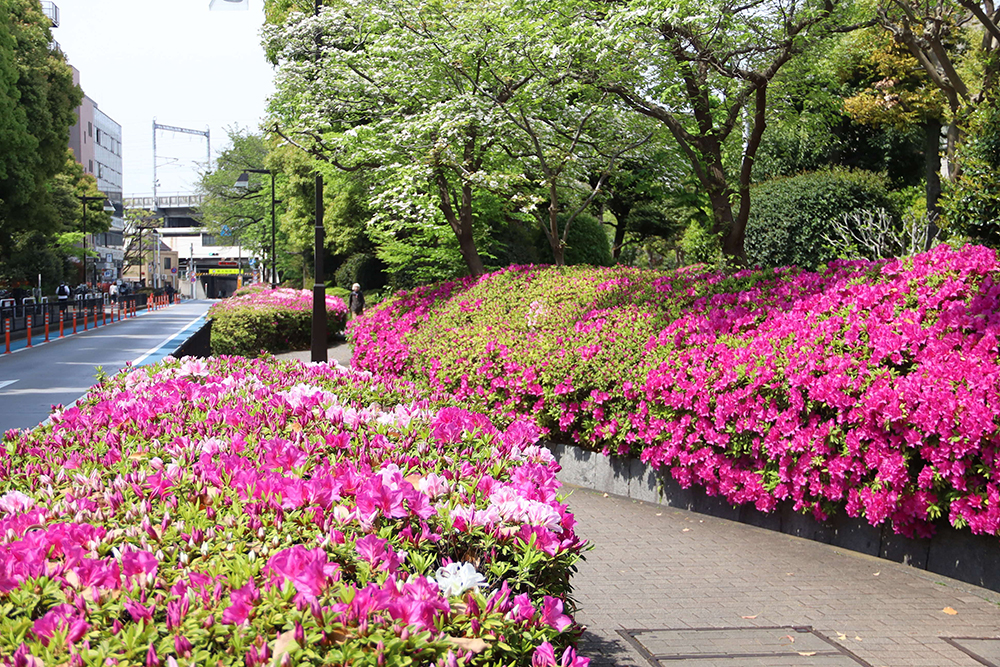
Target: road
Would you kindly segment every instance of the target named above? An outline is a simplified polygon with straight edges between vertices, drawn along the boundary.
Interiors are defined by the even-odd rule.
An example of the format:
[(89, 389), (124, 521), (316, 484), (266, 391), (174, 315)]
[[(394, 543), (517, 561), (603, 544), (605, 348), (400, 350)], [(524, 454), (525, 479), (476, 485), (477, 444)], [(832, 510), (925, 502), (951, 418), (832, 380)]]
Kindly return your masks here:
[(46, 344), (37, 344), (30, 349), (22, 348), (8, 354), (0, 354), (0, 435), (10, 429), (33, 428), (47, 418), (53, 405), (69, 405), (79, 398), (94, 384), (98, 366), (109, 374), (114, 374), (131, 362), (136, 366), (155, 362), (174, 351), (189, 335), (198, 329), (213, 301), (197, 300), (150, 312), (144, 312), (139, 316), (59, 339), (55, 338)]

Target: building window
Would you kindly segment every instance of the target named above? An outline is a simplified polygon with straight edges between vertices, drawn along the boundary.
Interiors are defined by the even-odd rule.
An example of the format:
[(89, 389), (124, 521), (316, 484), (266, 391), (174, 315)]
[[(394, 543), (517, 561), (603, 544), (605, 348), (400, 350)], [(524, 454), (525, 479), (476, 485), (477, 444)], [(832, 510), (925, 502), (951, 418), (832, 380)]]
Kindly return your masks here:
[(101, 131), (99, 128), (97, 131), (96, 138), (96, 142), (98, 145), (102, 145)]
[(88, 172), (89, 170), (89, 173), (93, 174), (94, 170), (93, 164), (93, 160), (89, 160), (88, 163), (89, 167)]
[(88, 122), (88, 136), (93, 136), (93, 127), (91, 122)]
[(164, 259), (163, 257), (164, 265), (164, 270), (169, 270), (172, 268), (171, 263), (171, 258), (167, 257), (165, 257)]

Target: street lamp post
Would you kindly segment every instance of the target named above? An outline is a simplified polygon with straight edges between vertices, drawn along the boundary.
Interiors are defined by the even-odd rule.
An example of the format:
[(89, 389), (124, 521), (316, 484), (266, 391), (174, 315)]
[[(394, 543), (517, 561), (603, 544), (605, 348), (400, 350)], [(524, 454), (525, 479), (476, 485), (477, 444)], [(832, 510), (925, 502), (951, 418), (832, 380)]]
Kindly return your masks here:
[[(83, 213), (82, 221), (83, 229), (83, 246), (84, 280), (85, 284), (88, 281), (87, 270), (86, 238), (87, 234), (87, 217), (88, 203), (92, 201), (98, 201), (105, 200), (104, 211), (108, 212), (116, 210), (107, 198), (103, 196), (92, 196), (78, 195), (78, 199), (82, 201)], [(95, 274), (93, 283), (96, 283), (96, 263), (95, 266)]]
[(275, 198), (275, 172), (271, 170), (259, 169), (245, 169), (238, 178), (235, 184), (236, 188), (248, 189), (249, 185), (249, 173), (269, 174), (271, 178), (271, 263), (272, 267), (271, 284), (272, 289), (276, 287), (277, 270), (276, 267), (276, 247), (275, 243), (276, 233), (276, 219), (275, 208), (277, 201)]
[(327, 337), (328, 333), (327, 328), (325, 292), (324, 261), (325, 231), (323, 221), (324, 206), (323, 201), (323, 179), (321, 174), (316, 174), (315, 179), (315, 236), (313, 306), (311, 341), (311, 361), (316, 362), (328, 362)]

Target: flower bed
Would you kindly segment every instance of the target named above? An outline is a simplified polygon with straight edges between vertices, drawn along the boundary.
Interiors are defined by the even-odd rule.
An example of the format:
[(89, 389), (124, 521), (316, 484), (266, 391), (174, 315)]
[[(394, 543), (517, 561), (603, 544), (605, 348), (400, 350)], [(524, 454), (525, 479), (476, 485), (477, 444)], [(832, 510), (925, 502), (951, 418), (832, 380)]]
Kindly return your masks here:
[(1000, 392), (997, 336), (1000, 332), (1000, 268), (993, 250), (972, 246), (956, 250), (943, 245), (928, 253), (899, 261), (834, 263), (821, 274), (789, 269), (728, 275), (684, 271), (665, 273), (638, 270), (516, 267), (470, 282), (427, 288), (386, 303), (350, 326), (355, 353), (352, 366), (412, 379), (433, 392), (507, 420), (533, 418), (553, 437), (604, 449), (607, 453), (633, 454), (669, 473), (685, 487), (696, 485), (735, 504), (750, 503), (767, 512), (786, 499), (821, 519), (839, 510), (908, 535), (931, 535), (938, 517), (977, 533), (1000, 533), (1000, 434), (997, 426)]
[[(313, 296), (311, 291), (282, 288), (272, 289), (258, 284), (241, 289), (234, 296), (212, 305), (207, 318), (212, 321), (211, 342), (212, 353), (216, 355), (235, 355), (255, 357), (263, 351), (275, 353), (291, 350), (310, 349)], [(343, 300), (333, 296), (326, 296), (327, 330), (329, 343), (336, 334), (343, 332), (346, 320), (347, 308)]]
[(50, 424), (28, 432), (9, 431), (0, 447), (0, 664), (15, 667), (49, 665), (463, 665), (584, 666), (589, 662), (566, 647), (579, 631), (570, 618), (570, 575), (582, 549), (566, 506), (559, 501), (551, 455), (534, 445), (538, 430), (519, 422), (499, 433), (485, 417), (455, 408), (433, 409), (413, 400), (413, 388), (330, 366), (232, 358), (199, 361), (188, 358), (117, 376), (96, 387), (78, 406), (56, 411)]

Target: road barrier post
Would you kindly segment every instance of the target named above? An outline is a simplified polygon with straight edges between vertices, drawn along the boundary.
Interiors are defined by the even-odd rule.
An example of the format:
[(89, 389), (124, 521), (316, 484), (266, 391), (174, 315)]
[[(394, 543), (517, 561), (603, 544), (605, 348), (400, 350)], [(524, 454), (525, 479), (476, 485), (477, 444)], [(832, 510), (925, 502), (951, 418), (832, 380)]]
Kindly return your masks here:
[(59, 317), (59, 336), (60, 338), (64, 337), (64, 315), (65, 315), (64, 311), (60, 310)]
[(5, 353), (9, 354), (11, 352), (10, 347), (10, 335), (11, 323), (10, 318), (5, 318), (4, 326), (5, 336)]
[(83, 330), (86, 331), (88, 330), (88, 312), (85, 305), (83, 315)]
[(50, 324), (50, 311), (46, 308), (44, 315), (44, 320), (45, 342), (47, 343), (49, 342)]
[(26, 323), (27, 339), (27, 343), (26, 347), (31, 349), (32, 345), (32, 327), (33, 323), (31, 314), (25, 314)]

